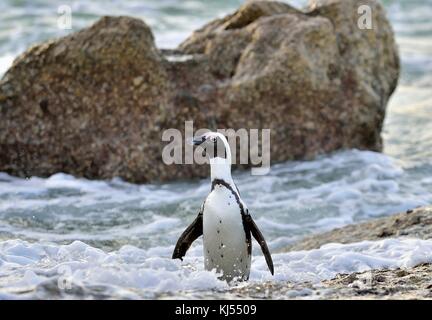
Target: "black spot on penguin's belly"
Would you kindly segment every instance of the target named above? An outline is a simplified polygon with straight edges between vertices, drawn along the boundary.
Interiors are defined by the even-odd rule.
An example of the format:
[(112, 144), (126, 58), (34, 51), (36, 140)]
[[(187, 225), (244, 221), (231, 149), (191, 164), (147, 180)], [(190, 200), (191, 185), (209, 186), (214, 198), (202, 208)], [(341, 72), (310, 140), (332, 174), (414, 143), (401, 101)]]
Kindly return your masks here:
[[(237, 187), (237, 192), (231, 187), (229, 183), (222, 179), (214, 179), (212, 182), (212, 186), (211, 190), (214, 190), (215, 187), (220, 187), (222, 186), (228, 189), (231, 193), (232, 194), (228, 197), (234, 196), (236, 202), (239, 207), (242, 218), (242, 222), (245, 234), (247, 246), (247, 252), (250, 257), (252, 250), (251, 232), (245, 220), (245, 216), (249, 214), (248, 210), (244, 208), (239, 196), (238, 192), (238, 188)], [(219, 223), (222, 224), (222, 220), (220, 220)], [(217, 230), (218, 235), (219, 234), (219, 230)]]

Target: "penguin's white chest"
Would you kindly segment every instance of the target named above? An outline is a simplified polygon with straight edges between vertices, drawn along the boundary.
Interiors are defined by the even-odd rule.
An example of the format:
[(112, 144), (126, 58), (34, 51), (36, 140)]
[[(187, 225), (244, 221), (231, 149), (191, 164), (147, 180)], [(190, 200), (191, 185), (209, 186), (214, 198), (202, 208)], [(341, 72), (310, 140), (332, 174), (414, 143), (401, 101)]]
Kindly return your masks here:
[(221, 185), (216, 185), (214, 189), (209, 195), (206, 200), (203, 215), (203, 237), (205, 264), (205, 269), (210, 270), (215, 269), (223, 274), (223, 279), (230, 280), (236, 277), (243, 279), (248, 279), (250, 270), (251, 257), (248, 253), (247, 242), (240, 209), (235, 197), (229, 189)]

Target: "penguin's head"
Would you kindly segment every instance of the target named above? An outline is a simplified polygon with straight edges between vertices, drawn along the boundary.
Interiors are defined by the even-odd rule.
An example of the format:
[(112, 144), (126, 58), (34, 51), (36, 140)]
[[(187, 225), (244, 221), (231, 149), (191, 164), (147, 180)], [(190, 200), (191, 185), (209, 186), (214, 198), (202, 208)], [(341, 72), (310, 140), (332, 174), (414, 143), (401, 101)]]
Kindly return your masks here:
[(216, 144), (219, 137), (219, 139), (221, 139), (221, 135), (224, 139), (225, 138), (224, 136), (220, 134), (215, 132), (208, 132), (200, 136), (197, 136), (193, 137), (192, 143), (197, 146), (204, 144), (211, 145)]
[(202, 146), (207, 154), (211, 158), (223, 158), (227, 159), (230, 154), (230, 147), (227, 140), (225, 136), (220, 133), (216, 132), (208, 132), (202, 135), (194, 137), (191, 143), (196, 146)]

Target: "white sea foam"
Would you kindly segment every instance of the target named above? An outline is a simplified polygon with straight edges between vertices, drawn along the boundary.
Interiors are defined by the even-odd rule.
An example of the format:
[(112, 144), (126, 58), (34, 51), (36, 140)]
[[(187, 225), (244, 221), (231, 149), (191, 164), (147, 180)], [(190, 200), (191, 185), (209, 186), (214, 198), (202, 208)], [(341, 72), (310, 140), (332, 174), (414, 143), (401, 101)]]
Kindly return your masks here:
[[(12, 235), (31, 241), (65, 241), (80, 240), (109, 249), (116, 249), (123, 244), (128, 243), (148, 249), (154, 245), (171, 245), (181, 232), (195, 217), (210, 188), (209, 180), (158, 185), (135, 185), (116, 179), (109, 181), (92, 181), (63, 174), (56, 174), (48, 178), (21, 179), (0, 173), (0, 234)], [(372, 152), (352, 150), (338, 153), (307, 162), (291, 162), (275, 165), (268, 176), (253, 177), (246, 173), (235, 174), (235, 179), (245, 201), (258, 224), (266, 236), (272, 249), (277, 249), (308, 233), (322, 231), (370, 218), (394, 213), (432, 202), (432, 186), (428, 175), (419, 179), (413, 178), (417, 173), (417, 168), (405, 170), (399, 162), (385, 155)]]
[(2, 77), (5, 72), (9, 69), (12, 64), (15, 57), (15, 56), (11, 54), (7, 54), (3, 56), (0, 56), (0, 78)]
[[(73, 286), (84, 288), (100, 287), (109, 288), (109, 294), (115, 297), (151, 297), (181, 291), (229, 290), (228, 284), (219, 280), (216, 273), (203, 270), (203, 259), (201, 255), (197, 257), (188, 255), (183, 262), (170, 259), (171, 246), (147, 251), (129, 245), (112, 252), (105, 252), (78, 241), (65, 245), (30, 243), (20, 240), (0, 241), (0, 284), (5, 298), (19, 297), (20, 292), (28, 292), (22, 297), (31, 298), (41, 294), (37, 289), (50, 281), (58, 286), (59, 277), (66, 276)], [(329, 244), (315, 250), (274, 254), (275, 276), (270, 276), (263, 256), (256, 256), (253, 260), (250, 282), (273, 281), (308, 282), (317, 283), (322, 280), (333, 278), (336, 274), (367, 271), (371, 269), (390, 268), (405, 268), (432, 262), (432, 240), (402, 239), (387, 239), (379, 241), (367, 241), (351, 244)], [(197, 245), (193, 251), (201, 250), (201, 245)]]

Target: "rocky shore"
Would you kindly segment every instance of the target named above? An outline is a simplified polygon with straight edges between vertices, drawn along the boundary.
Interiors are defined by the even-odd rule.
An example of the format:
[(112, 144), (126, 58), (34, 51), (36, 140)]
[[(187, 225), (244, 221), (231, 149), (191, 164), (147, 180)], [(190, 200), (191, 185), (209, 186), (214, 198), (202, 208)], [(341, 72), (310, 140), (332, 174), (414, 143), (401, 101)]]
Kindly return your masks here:
[(426, 264), (417, 266), (413, 268), (389, 270), (390, 269), (378, 270), (374, 270), (361, 273), (356, 273), (339, 275), (333, 279), (325, 281), (318, 285), (313, 285), (309, 283), (291, 284), (293, 283), (265, 283), (259, 286), (247, 286), (243, 288), (232, 290), (231, 295), (235, 298), (240, 299), (244, 298), (263, 299), (340, 299), (344, 300), (349, 299), (391, 299), (432, 299), (432, 264)]
[(350, 225), (320, 234), (307, 237), (287, 248), (286, 251), (310, 250), (318, 248), (325, 244), (332, 243), (341, 243), (345, 244), (367, 240), (378, 240), (393, 237), (406, 237), (424, 239), (432, 239), (432, 207), (425, 207), (411, 210), (391, 216), (373, 220), (362, 223)]
[[(374, 270), (358, 273), (337, 275), (334, 279), (324, 281), (319, 284), (303, 283), (296, 284), (288, 283), (265, 283), (259, 286), (251, 285), (232, 290), (233, 298), (244, 298), (249, 297), (260, 299), (282, 298), (287, 299), (432, 299), (432, 264), (423, 264), (411, 268)], [(314, 249), (329, 243), (352, 243), (367, 240), (375, 240), (392, 237), (401, 237), (425, 239), (432, 239), (432, 206), (419, 208), (395, 215), (357, 224), (351, 225), (313, 236), (304, 239), (286, 249), (288, 251), (307, 250)], [(432, 252), (428, 253), (432, 256)]]

